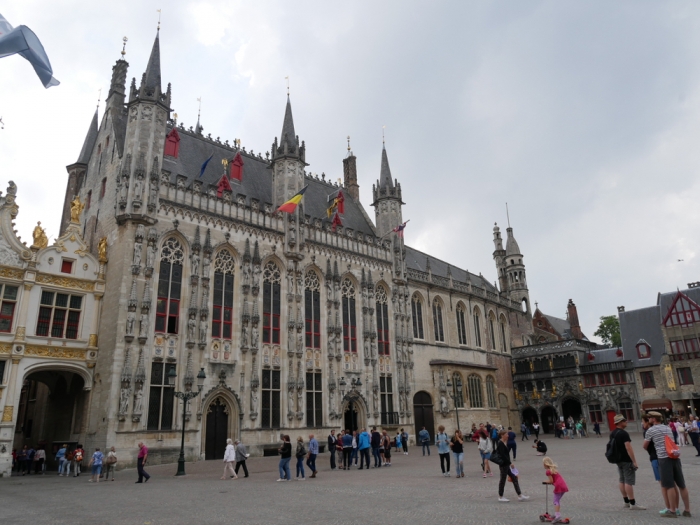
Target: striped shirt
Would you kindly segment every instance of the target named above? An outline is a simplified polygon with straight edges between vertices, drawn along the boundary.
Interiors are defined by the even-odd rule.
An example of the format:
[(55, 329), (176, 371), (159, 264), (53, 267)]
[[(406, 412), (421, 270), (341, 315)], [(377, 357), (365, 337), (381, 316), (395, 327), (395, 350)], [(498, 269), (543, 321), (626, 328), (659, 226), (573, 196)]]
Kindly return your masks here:
[(666, 459), (669, 457), (666, 451), (665, 440), (665, 436), (669, 436), (670, 439), (673, 440), (672, 432), (668, 426), (661, 424), (655, 424), (646, 431), (645, 441), (652, 443), (656, 450), (658, 459)]

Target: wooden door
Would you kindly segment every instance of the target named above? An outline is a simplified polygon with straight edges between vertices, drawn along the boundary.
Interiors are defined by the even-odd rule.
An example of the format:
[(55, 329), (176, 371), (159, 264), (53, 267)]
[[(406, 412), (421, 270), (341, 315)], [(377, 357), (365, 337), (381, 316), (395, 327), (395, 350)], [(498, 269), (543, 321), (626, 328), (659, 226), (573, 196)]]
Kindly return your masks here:
[(223, 459), (226, 446), (226, 441), (228, 437), (228, 414), (227, 405), (219, 397), (215, 401), (210, 404), (207, 415), (206, 426), (205, 459)]

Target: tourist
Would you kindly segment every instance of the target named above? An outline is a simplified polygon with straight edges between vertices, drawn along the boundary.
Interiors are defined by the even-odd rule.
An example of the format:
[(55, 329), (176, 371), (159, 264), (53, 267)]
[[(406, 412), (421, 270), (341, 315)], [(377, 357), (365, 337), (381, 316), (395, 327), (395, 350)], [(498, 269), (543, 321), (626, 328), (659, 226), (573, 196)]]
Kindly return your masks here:
[[(655, 446), (648, 446), (646, 449), (648, 453), (655, 480), (660, 483), (661, 480), (658, 463), (658, 458)], [(654, 423), (647, 414), (642, 416), (643, 437), (646, 438), (647, 430), (654, 425)], [(664, 493), (663, 488), (661, 486), (665, 504), (665, 509), (669, 509), (669, 503), (667, 493)]]
[(624, 500), (624, 508), (628, 508), (631, 510), (646, 510), (646, 507), (637, 505), (634, 495), (634, 488), (636, 477), (636, 471), (638, 467), (632, 446), (630, 437), (628, 433), (625, 429), (627, 425), (627, 419), (622, 415), (619, 414), (614, 417), (615, 430), (610, 433), (610, 439), (614, 441), (614, 447), (615, 457), (619, 475), (619, 488)]
[(245, 478), (249, 477), (246, 461), (249, 456), (247, 452), (246, 448), (239, 440), (235, 440), (234, 444), (236, 448), (236, 463), (234, 472), (237, 476), (240, 466), (243, 468)]
[(81, 466), (85, 452), (82, 444), (78, 444), (76, 448), (73, 452), (72, 467), (73, 465), (73, 477), (79, 476), (81, 471)]
[[(385, 429), (380, 436), (380, 445), (379, 449), (380, 461), (381, 461), (380, 466), (386, 466), (386, 442), (385, 437), (387, 437)], [(389, 442), (389, 450), (391, 445)]]
[(691, 427), (689, 433), (691, 441), (697, 452), (696, 457), (700, 455), (700, 421), (697, 416), (692, 418)]
[(492, 443), (494, 450), (496, 446), (497, 446), (499, 429), (494, 426), (491, 430), (491, 435)]
[(357, 431), (353, 431), (352, 434), (352, 451), (350, 461), (352, 466), (353, 463), (356, 467), (357, 466), (358, 454), (358, 450)]
[(353, 449), (353, 437), (349, 430), (346, 430), (342, 437), (343, 469), (346, 470), (350, 470), (351, 466), (351, 457)]
[(555, 512), (554, 518), (550, 523), (556, 523), (561, 522), (560, 504), (562, 496), (568, 491), (568, 487), (563, 477), (559, 474), (557, 466), (550, 457), (543, 457), (543, 464), (547, 478), (546, 483), (553, 486), (553, 504)]
[(398, 431), (394, 439), (395, 449), (396, 447), (396, 452), (398, 453), (402, 451), (402, 440), (401, 433), (402, 432)]
[(111, 480), (114, 481), (114, 477), (116, 468), (117, 458), (116, 451), (114, 446), (112, 446), (109, 451), (106, 458), (105, 463), (106, 467), (105, 480), (109, 480), (110, 472), (111, 474)]
[(507, 438), (507, 446), (510, 453), (511, 449), (513, 452), (513, 461), (517, 460), (516, 459), (517, 449), (517, 444), (516, 440), (517, 436), (515, 432), (512, 431), (512, 427), (508, 427)]
[[(663, 425), (663, 416), (658, 412), (653, 411), (646, 413), (654, 424), (647, 429), (644, 440), (644, 448), (648, 450), (649, 446), (654, 446), (657, 454), (662, 495), (668, 507), (660, 512), (661, 517), (677, 518), (678, 503), (678, 491), (684, 504), (685, 509), (682, 515), (686, 517), (691, 517), (689, 495), (684, 479), (680, 458), (671, 458), (667, 451), (666, 438), (671, 439), (672, 433), (668, 426)], [(677, 485), (679, 491), (675, 490)]]
[(490, 466), (490, 462), (489, 462), (493, 448), (491, 440), (488, 437), (485, 430), (481, 430), (479, 437), (479, 443), (478, 447), (481, 455), (482, 463), (483, 477), (486, 478), (488, 474), (489, 476), (493, 476)]
[(148, 457), (148, 449), (142, 441), (138, 443), (139, 450), (137, 458), (137, 464), (138, 480), (134, 483), (139, 483), (146, 482), (150, 479), (150, 475), (144, 470)]
[(14, 471), (19, 472), (19, 466), (17, 449), (13, 447), (12, 452), (12, 459), (11, 472)]
[[(319, 445), (317, 440), (315, 439), (314, 434), (309, 434), (309, 450), (306, 463), (312, 473), (310, 478), (315, 478), (317, 473), (316, 466), (316, 458), (319, 452)], [(247, 476), (247, 470), (246, 473)]]
[[(224, 464), (224, 469), (223, 474), (221, 478), (223, 480), (227, 480), (231, 478), (238, 479), (238, 477), (234, 469), (234, 463), (236, 459), (236, 454), (232, 439), (228, 438), (226, 441), (227, 445), (226, 446), (223, 460)], [(230, 470), (230, 474), (226, 474), (229, 472)]]
[(335, 435), (335, 430), (331, 430), (327, 440), (328, 449), (330, 453), (330, 466), (332, 471), (336, 470), (336, 466), (335, 453), (337, 439)]
[(408, 455), (409, 434), (402, 428), (401, 431), (401, 440), (404, 453), (404, 455)]
[(384, 463), (385, 466), (391, 466), (391, 444), (389, 436), (387, 432), (383, 431)]
[(521, 435), (522, 433), (521, 441), (525, 440), (529, 440), (529, 438), (527, 436), (528, 429), (526, 424), (524, 423), (526, 422), (522, 422), (521, 425)]
[(586, 418), (581, 418), (580, 422), (582, 426), (583, 436), (587, 438), (588, 436), (589, 438), (588, 434), (587, 423)]
[(371, 441), (372, 452), (374, 460), (374, 468), (378, 468), (382, 466), (383, 459), (380, 453), (380, 448), (382, 439), (381, 435), (377, 430), (376, 426), (372, 427), (371, 438), (370, 443)]
[[(55, 459), (58, 463), (58, 475), (61, 476), (65, 468), (66, 461), (65, 457), (68, 445), (65, 444), (56, 452)], [(18, 459), (19, 461), (19, 454)]]
[[(26, 459), (28, 450), (28, 446), (24, 445), (21, 450), (17, 453), (16, 457), (17, 467), (17, 472), (24, 476), (25, 474), (24, 470), (26, 466)], [(59, 474), (60, 476), (60, 471)]]
[(337, 435), (338, 438), (336, 444), (336, 449), (338, 468), (340, 469), (343, 462), (343, 438), (345, 435), (345, 431), (341, 429)]
[(678, 445), (678, 434), (675, 423), (676, 419), (675, 418), (671, 418), (668, 425), (672, 433), (674, 442)]
[(45, 474), (46, 464), (46, 456), (45, 451), (43, 446), (40, 446), (36, 451), (34, 458), (35, 474), (39, 474), (41, 472), (42, 475)]
[(369, 455), (370, 447), (370, 437), (365, 428), (362, 428), (358, 438), (358, 446), (360, 457), (360, 465), (359, 469), (362, 470), (363, 468), (363, 461), (367, 460), (366, 461), (366, 467), (368, 471), (370, 467), (370, 459)]
[(535, 439), (539, 439), (539, 436), (540, 426), (538, 422), (534, 422), (532, 426), (535, 435)]
[(601, 438), (602, 436), (600, 427), (600, 423), (597, 421), (595, 422), (594, 423), (594, 432), (597, 436), (597, 437)]
[(678, 446), (686, 446), (687, 443), (685, 431), (686, 432), (684, 419), (682, 418), (675, 423), (675, 427), (678, 434)]
[(456, 478), (464, 477), (463, 464), (463, 438), (461, 430), (456, 430), (454, 435), (450, 443), (450, 447), (454, 456), (456, 467)]
[(73, 462), (74, 455), (74, 451), (69, 449), (67, 449), (65, 456), (66, 463), (65, 464), (65, 469), (64, 474), (66, 477), (70, 474), (71, 466)]
[(32, 445), (31, 446), (30, 444), (26, 454), (25, 464), (26, 462), (26, 473), (27, 475), (31, 475), (32, 468), (36, 451)]
[(443, 425), (439, 425), (437, 434), (435, 439), (435, 443), (438, 449), (440, 460), (440, 464), (443, 476), (450, 477), (450, 441), (448, 436), (445, 432), (445, 428)]
[(547, 452), (547, 448), (546, 444), (542, 441), (538, 439), (535, 439), (534, 444), (531, 448), (536, 448), (537, 454), (539, 456), (545, 455)]
[(307, 453), (302, 436), (298, 436), (297, 441), (295, 455), (297, 461), (296, 464), (296, 480), (301, 481), (306, 480), (304, 468), (304, 459)]
[(509, 432), (502, 429), (499, 433), (499, 438), (496, 451), (500, 457), (501, 462), (499, 466), (500, 472), (500, 478), (498, 491), (499, 493), (499, 502), (510, 502), (504, 495), (504, 490), (507, 478), (511, 479), (519, 501), (524, 501), (530, 498), (522, 494), (519, 484), (518, 476), (511, 471), (515, 468), (510, 459), (510, 449), (507, 443), (509, 436)]
[(418, 437), (422, 445), (422, 451), (424, 457), (427, 449), (428, 456), (430, 456), (430, 435), (426, 428), (422, 427), (421, 431), (419, 432)]
[(584, 437), (583, 423), (580, 421), (576, 423), (576, 431), (580, 439)]
[(90, 460), (89, 465), (92, 469), (90, 482), (99, 482), (102, 468), (103, 460), (104, 456), (99, 447), (97, 447)]
[(291, 481), (291, 474), (289, 464), (291, 459), (292, 449), (290, 439), (288, 435), (282, 435), (282, 444), (278, 451), (280, 454), (279, 468), (280, 478), (276, 481), (280, 482)]

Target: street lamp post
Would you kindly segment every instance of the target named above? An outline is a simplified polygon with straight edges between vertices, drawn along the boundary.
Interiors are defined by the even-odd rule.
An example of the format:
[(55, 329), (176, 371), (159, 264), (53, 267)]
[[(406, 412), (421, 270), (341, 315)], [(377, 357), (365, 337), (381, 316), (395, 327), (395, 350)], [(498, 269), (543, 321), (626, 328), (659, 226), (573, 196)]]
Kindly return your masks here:
[[(190, 400), (196, 397), (201, 393), (206, 377), (203, 367), (197, 375), (197, 385), (198, 389), (196, 392), (190, 391), (181, 392), (175, 391), (174, 393), (175, 397), (183, 400), (183, 410), (182, 427), (181, 448), (178, 463), (178, 469), (176, 475), (177, 476), (185, 475), (185, 456), (184, 452), (185, 432), (187, 404)], [(168, 374), (168, 382), (172, 387), (175, 383), (177, 375), (173, 366)]]
[[(458, 407), (456, 399), (461, 399), (462, 383), (461, 378), (457, 377), (455, 385), (456, 387), (456, 391), (452, 391), (452, 382), (448, 379), (446, 386), (449, 390), (448, 393), (453, 400), (453, 404), (454, 402), (458, 430), (460, 430), (461, 432), (459, 420)], [(456, 395), (458, 391), (461, 395)]]

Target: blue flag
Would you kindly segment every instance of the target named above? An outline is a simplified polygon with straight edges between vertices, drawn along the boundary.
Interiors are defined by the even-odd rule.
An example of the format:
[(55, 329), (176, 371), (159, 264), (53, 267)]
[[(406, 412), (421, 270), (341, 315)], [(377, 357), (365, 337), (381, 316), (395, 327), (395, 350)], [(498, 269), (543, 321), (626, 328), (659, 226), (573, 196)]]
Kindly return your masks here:
[(35, 33), (27, 27), (23, 25), (13, 28), (4, 17), (0, 14), (0, 58), (16, 54), (20, 55), (30, 62), (45, 88), (58, 85), (61, 83), (52, 76), (53, 72), (49, 59), (41, 43)]
[(199, 176), (200, 179), (202, 177), (205, 171), (208, 164), (212, 158), (213, 156), (213, 154), (202, 164)]

